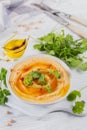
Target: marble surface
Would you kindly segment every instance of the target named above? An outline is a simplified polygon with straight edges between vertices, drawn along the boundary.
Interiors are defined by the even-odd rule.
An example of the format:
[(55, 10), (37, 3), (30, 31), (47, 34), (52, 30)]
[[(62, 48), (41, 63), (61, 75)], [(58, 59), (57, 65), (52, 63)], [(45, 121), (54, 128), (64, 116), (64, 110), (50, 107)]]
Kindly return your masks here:
[[(5, 106), (0, 106), (0, 130), (32, 130), (64, 130), (86, 130), (87, 126), (87, 117), (77, 117), (73, 116), (63, 113), (59, 113), (51, 114), (41, 119), (36, 119), (26, 115), (20, 112), (19, 111), (9, 107)], [(52, 7), (66, 12), (77, 16), (85, 20), (87, 20), (87, 16), (86, 18), (87, 12), (87, 1), (85, 0), (45, 0), (43, 1)], [(10, 119), (14, 119), (16, 122), (11, 125), (13, 126), (9, 126), (7, 127), (6, 125)], [(9, 13), (10, 17), (14, 16), (12, 15), (16, 16), (16, 12), (12, 13)], [(85, 31), (87, 31), (87, 28), (85, 27), (79, 26)], [(12, 113), (10, 114), (6, 114), (6, 111), (10, 111)], [(29, 4), (35, 0), (29, 0), (28, 3)], [(36, 2), (39, 2), (41, 0), (36, 0)], [(14, 23), (12, 22), (16, 19), (12, 19), (11, 22)], [(78, 26), (80, 25), (75, 24)]]

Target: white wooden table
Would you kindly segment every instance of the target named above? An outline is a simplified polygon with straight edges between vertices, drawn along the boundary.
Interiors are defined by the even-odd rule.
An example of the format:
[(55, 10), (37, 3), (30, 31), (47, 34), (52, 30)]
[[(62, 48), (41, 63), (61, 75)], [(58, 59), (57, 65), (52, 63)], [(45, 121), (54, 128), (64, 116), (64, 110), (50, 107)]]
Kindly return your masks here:
[[(0, 106), (0, 130), (32, 130), (86, 130), (87, 128), (87, 117), (80, 117), (82, 118), (72, 116), (64, 113), (58, 113), (52, 114), (40, 120), (37, 120), (30, 117), (16, 110), (6, 106)], [(77, 16), (85, 20), (87, 20), (87, 1), (85, 0), (45, 0), (46, 3), (52, 7), (59, 9), (66, 12)], [(16, 122), (11, 125), (13, 126), (6, 126), (6, 125), (10, 119), (14, 119)], [(87, 28), (82, 27), (80, 26), (84, 31), (86, 30), (87, 32)], [(10, 111), (12, 113), (10, 114), (6, 114), (6, 111)], [(29, 0), (28, 3), (30, 3), (35, 0)], [(14, 14), (15, 16), (15, 13)]]

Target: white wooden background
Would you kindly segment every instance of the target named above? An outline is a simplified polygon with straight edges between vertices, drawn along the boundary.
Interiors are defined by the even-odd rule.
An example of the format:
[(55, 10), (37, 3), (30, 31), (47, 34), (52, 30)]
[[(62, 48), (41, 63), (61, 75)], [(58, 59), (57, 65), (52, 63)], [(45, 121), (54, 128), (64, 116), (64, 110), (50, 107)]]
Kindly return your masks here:
[[(41, 120), (37, 120), (25, 115), (14, 109), (10, 108), (6, 106), (0, 106), (0, 130), (32, 130), (86, 130), (87, 128), (87, 117), (84, 117), (80, 118), (72, 116), (62, 113), (52, 114), (47, 117), (46, 117)], [(66, 12), (77, 16), (85, 20), (87, 20), (87, 1), (85, 0), (44, 0), (44, 2), (52, 7), (53, 7)], [(7, 122), (11, 119), (14, 119), (16, 122), (11, 125), (13, 126), (6, 126)], [(37, 2), (41, 1), (39, 0), (25, 0), (28, 4), (34, 1)], [(10, 111), (12, 113), (10, 114), (6, 114), (6, 111)], [(83, 28), (82, 26), (82, 29), (87, 30), (87, 28)], [(15, 16), (15, 13), (14, 14)]]

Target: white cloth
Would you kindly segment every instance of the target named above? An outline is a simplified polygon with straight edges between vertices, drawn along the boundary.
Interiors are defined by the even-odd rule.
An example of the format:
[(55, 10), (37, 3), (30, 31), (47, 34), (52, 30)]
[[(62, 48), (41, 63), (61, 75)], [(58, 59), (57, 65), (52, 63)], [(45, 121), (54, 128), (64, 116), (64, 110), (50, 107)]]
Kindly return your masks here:
[(22, 0), (0, 0), (0, 32), (1, 32), (10, 25), (10, 21), (7, 9), (10, 7), (14, 7), (15, 5), (15, 7), (21, 3), (22, 2), (24, 1)]

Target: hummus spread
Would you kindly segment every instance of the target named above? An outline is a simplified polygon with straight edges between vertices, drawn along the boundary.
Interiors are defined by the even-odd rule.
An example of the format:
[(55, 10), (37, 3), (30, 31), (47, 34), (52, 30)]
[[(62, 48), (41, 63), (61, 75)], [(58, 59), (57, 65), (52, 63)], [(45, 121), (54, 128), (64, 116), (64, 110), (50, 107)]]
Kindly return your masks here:
[(9, 80), (10, 85), (12, 90), (16, 95), (18, 97), (22, 99), (31, 103), (40, 104), (50, 103), (54, 102), (58, 100), (66, 95), (70, 87), (70, 76), (69, 74), (64, 68), (61, 64), (54, 60), (50, 58), (44, 57), (38, 56), (40, 57), (34, 57), (26, 59), (25, 61), (21, 62), (14, 66), (14, 67), (11, 71), (10, 77)]

